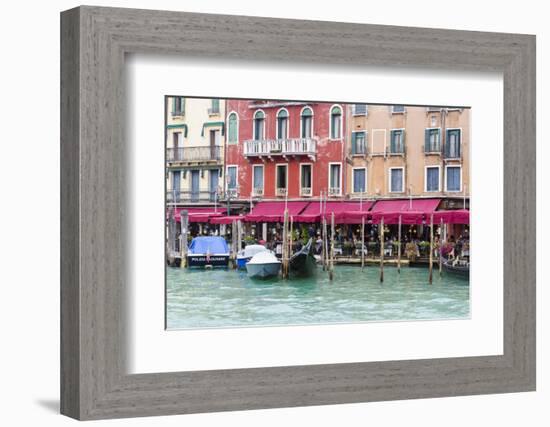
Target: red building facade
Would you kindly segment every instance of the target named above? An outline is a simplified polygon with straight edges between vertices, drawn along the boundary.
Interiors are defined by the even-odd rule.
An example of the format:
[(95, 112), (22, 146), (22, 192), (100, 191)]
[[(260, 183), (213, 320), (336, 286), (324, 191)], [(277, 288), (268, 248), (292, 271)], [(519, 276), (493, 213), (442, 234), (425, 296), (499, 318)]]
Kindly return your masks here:
[(346, 106), (341, 104), (267, 101), (257, 100), (233, 100), (227, 100), (226, 110), (225, 189), (232, 198), (243, 200), (253, 198), (270, 200), (299, 199), (306, 200), (319, 198), (323, 193), (334, 199), (343, 198), (345, 186), (345, 168)]

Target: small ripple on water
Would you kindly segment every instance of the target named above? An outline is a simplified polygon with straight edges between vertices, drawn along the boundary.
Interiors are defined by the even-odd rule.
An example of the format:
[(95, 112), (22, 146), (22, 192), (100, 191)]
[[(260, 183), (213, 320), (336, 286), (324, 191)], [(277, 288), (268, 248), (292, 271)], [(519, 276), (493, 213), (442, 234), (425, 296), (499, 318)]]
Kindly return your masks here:
[(395, 269), (385, 269), (385, 282), (380, 283), (377, 268), (367, 268), (363, 271), (354, 266), (338, 266), (335, 270), (335, 281), (329, 282), (327, 274), (320, 271), (314, 278), (285, 281), (278, 279), (262, 281), (250, 280), (245, 273), (228, 270), (213, 270), (199, 271), (174, 268), (167, 268), (167, 317), (169, 329), (182, 328), (225, 327), (264, 325), (280, 325), (318, 323), (337, 323), (371, 321), (464, 318), (469, 316), (469, 283), (463, 279), (450, 276), (436, 277), (432, 285), (427, 283), (427, 270), (422, 268), (404, 268), (399, 275)]

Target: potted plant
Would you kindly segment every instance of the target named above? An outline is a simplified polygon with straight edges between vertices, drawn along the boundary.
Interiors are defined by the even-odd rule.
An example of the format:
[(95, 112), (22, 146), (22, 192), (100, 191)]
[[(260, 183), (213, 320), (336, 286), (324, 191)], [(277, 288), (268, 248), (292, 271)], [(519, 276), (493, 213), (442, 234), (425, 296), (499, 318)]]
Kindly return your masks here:
[(429, 255), (429, 249), (430, 243), (427, 241), (420, 241), (418, 245), (419, 245), (419, 251), (421, 256), (425, 256)]
[(248, 235), (244, 237), (244, 241), (245, 245), (249, 245), (254, 244), (256, 243), (256, 239), (253, 237), (249, 235)]
[(343, 251), (344, 255), (346, 255), (350, 256), (352, 253), (353, 244), (351, 241), (347, 240), (343, 242)]

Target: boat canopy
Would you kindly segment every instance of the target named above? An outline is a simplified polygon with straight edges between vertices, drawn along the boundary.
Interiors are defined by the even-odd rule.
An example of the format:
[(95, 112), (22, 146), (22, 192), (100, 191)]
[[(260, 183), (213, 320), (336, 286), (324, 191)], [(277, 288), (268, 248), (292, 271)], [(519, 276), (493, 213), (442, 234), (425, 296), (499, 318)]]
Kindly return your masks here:
[(262, 245), (254, 244), (250, 244), (252, 245), (248, 245), (242, 250), (244, 258), (248, 258), (252, 257), (258, 253), (268, 251), (266, 247)]
[(229, 248), (224, 238), (217, 236), (202, 236), (193, 238), (189, 247), (189, 254), (229, 254)]
[(292, 216), (294, 221), (297, 221), (296, 218), (307, 206), (310, 203), (306, 201), (275, 201), (271, 202), (259, 202), (245, 218), (245, 221), (252, 222), (284, 222), (284, 216), (285, 206), (288, 208), (289, 216)]
[(401, 199), (397, 200), (381, 200), (376, 202), (370, 211), (372, 223), (380, 223), (383, 217), (385, 224), (398, 224), (401, 216), (401, 223), (404, 224), (416, 225), (430, 222), (430, 214), (434, 213), (440, 202), (440, 199)]

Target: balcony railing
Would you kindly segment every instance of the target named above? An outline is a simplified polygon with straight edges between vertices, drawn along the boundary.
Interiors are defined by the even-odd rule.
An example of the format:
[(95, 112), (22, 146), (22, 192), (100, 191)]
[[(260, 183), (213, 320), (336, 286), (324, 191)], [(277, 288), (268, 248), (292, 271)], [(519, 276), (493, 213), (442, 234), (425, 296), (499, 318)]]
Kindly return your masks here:
[(329, 190), (329, 196), (337, 196), (341, 195), (341, 188), (339, 187), (330, 187)]
[(451, 144), (447, 143), (445, 146), (444, 155), (446, 159), (460, 159), (461, 157), (461, 148), (460, 144)]
[(254, 188), (253, 191), (253, 196), (256, 197), (262, 197), (264, 195), (264, 191), (263, 188)]
[(312, 195), (312, 188), (310, 187), (302, 187), (301, 190), (301, 195), (305, 197), (311, 197)]
[(276, 191), (276, 196), (278, 197), (282, 197), (286, 196), (287, 192), (287, 189), (285, 188), (277, 188)]
[(429, 142), (424, 144), (424, 153), (429, 154), (441, 154), (441, 144), (438, 142), (432, 143), (434, 142)]
[(306, 155), (314, 159), (316, 154), (316, 150), (317, 140), (313, 138), (295, 138), (293, 139), (282, 139), (260, 140), (247, 140), (244, 144), (244, 155), (251, 157), (258, 156), (256, 157), (268, 156), (266, 157), (277, 156), (300, 155)]
[(205, 190), (197, 191), (169, 190), (167, 190), (166, 195), (166, 201), (169, 203), (192, 203), (213, 202), (218, 201), (224, 196), (219, 194), (215, 191), (203, 191)]
[(205, 146), (203, 147), (190, 147), (168, 148), (166, 155), (167, 162), (190, 162), (213, 161), (221, 161), (221, 146)]

